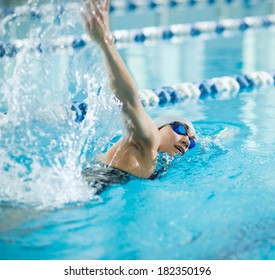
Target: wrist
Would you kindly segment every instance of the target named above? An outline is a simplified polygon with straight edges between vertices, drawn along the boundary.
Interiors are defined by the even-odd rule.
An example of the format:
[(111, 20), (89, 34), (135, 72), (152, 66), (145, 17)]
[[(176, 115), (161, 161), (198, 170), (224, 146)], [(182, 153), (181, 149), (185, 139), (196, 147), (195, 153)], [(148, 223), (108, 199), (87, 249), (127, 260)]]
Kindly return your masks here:
[(100, 44), (99, 44), (102, 49), (108, 48), (114, 46), (115, 44), (115, 40), (114, 35), (110, 32), (105, 35), (103, 40), (101, 40)]

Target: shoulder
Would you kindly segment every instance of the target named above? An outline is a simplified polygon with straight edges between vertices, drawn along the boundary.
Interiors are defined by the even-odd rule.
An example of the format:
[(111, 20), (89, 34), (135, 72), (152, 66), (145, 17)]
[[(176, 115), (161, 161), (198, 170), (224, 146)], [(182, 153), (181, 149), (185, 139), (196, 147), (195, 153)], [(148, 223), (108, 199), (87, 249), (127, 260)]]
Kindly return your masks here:
[(136, 148), (144, 150), (145, 149), (150, 149), (150, 150), (154, 149), (158, 149), (160, 142), (160, 136), (159, 131), (152, 120), (147, 118), (145, 127), (142, 133), (133, 133), (130, 141), (136, 146)]
[(152, 119), (145, 111), (141, 106), (137, 106), (137, 107), (131, 118), (129, 118), (125, 121), (127, 133), (126, 137), (128, 137), (133, 144), (139, 147), (141, 146), (144, 148), (148, 147), (151, 148), (159, 145), (160, 140), (160, 136), (159, 131), (156, 125)]
[(105, 164), (110, 165), (123, 171), (131, 174), (141, 178), (149, 178), (154, 171), (156, 163), (155, 159), (157, 155), (157, 149), (137, 145), (128, 138), (123, 138), (112, 147), (103, 155), (101, 155), (100, 160)]

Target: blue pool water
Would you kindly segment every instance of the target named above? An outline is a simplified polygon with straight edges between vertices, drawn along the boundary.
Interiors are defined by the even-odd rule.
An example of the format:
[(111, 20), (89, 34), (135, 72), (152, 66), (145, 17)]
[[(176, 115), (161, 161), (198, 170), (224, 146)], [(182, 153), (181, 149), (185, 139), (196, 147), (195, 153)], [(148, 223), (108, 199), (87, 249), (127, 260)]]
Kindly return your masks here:
[[(229, 100), (212, 100), (196, 101), (163, 108), (147, 109), (152, 118), (163, 114), (180, 113), (194, 121), (199, 137), (198, 146), (183, 157), (176, 157), (163, 177), (153, 181), (134, 179), (126, 184), (112, 186), (96, 197), (81, 179), (81, 168), (93, 161), (98, 153), (106, 148), (111, 140), (122, 133), (123, 129), (116, 101), (110, 98), (101, 61), (93, 45), (82, 51), (69, 54), (65, 52), (59, 53), (33, 54), (21, 52), (16, 58), (0, 60), (0, 89), (1, 111), (8, 109), (9, 114), (0, 121), (0, 259), (275, 259), (275, 174), (275, 140), (274, 122), (275, 112), (275, 88), (246, 93)], [(136, 46), (119, 50), (140, 88), (149, 88), (187, 81), (198, 81), (215, 76), (230, 75), (257, 70), (272, 70), (275, 64), (274, 45), (274, 30), (260, 30), (225, 38), (187, 40), (180, 44), (158, 43), (152, 46)], [(83, 123), (75, 123), (70, 108), (71, 101), (86, 98), (90, 111)]]

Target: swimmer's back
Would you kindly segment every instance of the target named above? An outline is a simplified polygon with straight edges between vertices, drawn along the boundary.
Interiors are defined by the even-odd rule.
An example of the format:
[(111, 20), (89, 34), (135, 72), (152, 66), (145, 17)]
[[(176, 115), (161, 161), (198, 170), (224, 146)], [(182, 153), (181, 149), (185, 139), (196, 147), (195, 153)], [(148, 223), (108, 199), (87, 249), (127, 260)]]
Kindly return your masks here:
[(101, 163), (97, 162), (91, 167), (86, 168), (82, 171), (82, 175), (83, 179), (89, 186), (90, 187), (94, 189), (95, 194), (98, 194), (105, 190), (107, 187), (116, 184), (123, 184), (127, 183), (131, 179), (131, 175), (123, 171), (108, 165)]

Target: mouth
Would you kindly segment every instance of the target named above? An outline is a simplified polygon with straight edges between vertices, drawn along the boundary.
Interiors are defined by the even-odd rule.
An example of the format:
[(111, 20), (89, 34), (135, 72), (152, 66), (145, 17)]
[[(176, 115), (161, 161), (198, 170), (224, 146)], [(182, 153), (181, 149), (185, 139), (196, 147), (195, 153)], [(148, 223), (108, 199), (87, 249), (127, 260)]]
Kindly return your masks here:
[(184, 149), (180, 146), (174, 146), (179, 152), (182, 156), (184, 153)]

